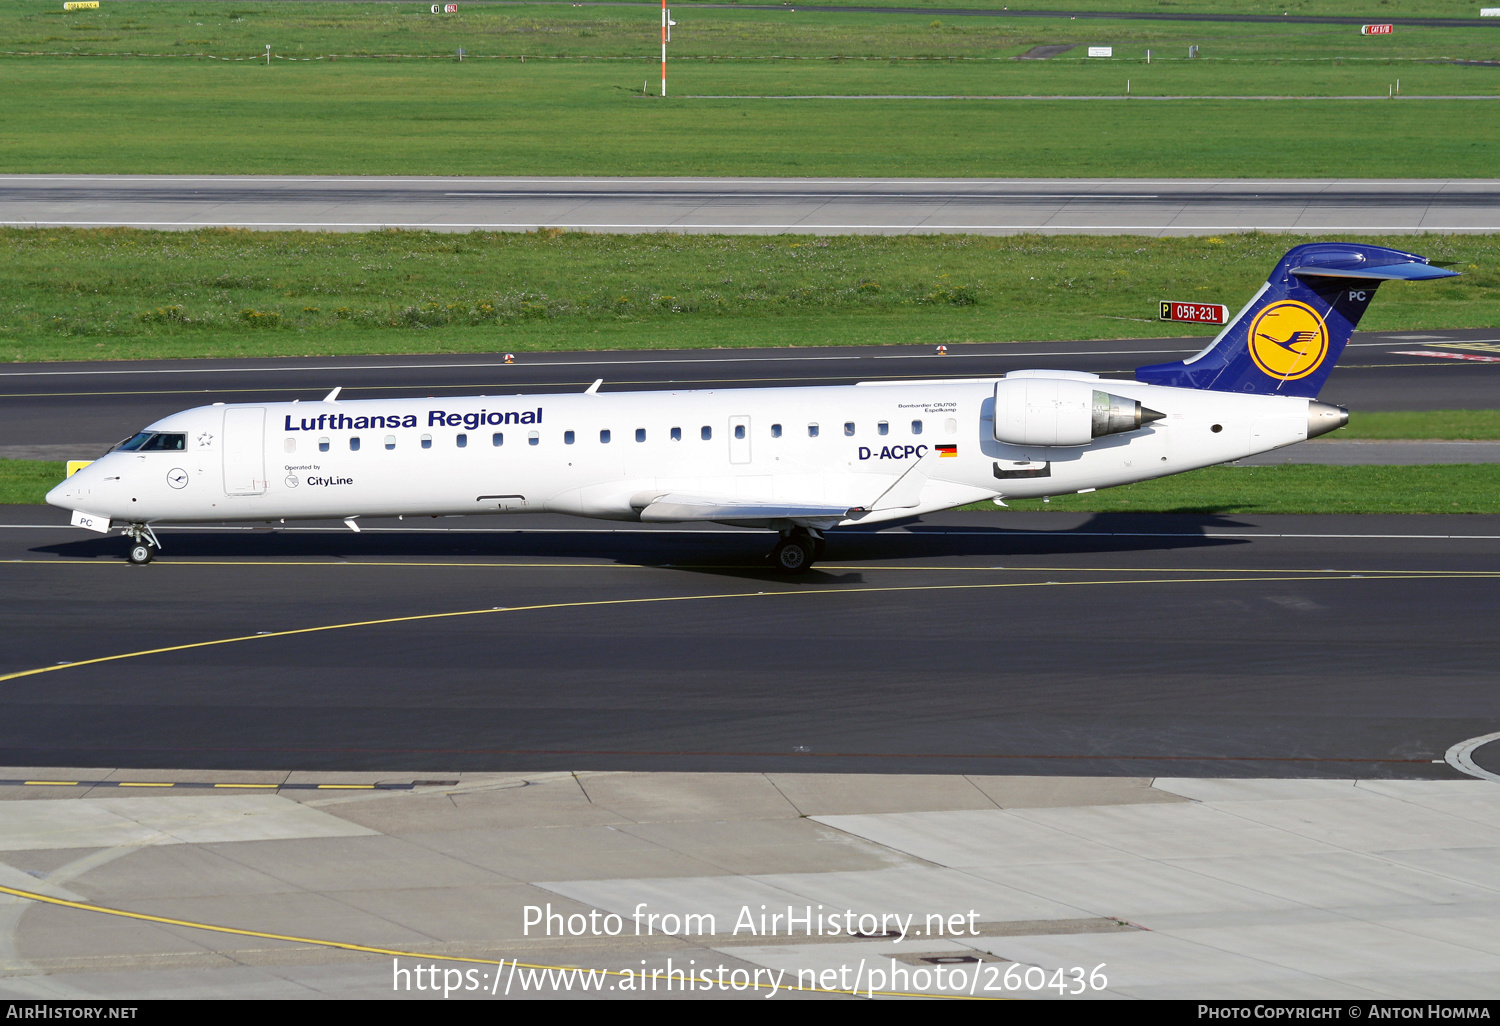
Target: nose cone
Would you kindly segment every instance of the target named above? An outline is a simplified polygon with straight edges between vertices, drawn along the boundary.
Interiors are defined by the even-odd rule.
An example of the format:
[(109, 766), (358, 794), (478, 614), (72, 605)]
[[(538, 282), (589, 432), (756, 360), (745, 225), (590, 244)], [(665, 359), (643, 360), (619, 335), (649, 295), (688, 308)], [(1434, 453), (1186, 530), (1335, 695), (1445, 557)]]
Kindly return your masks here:
[(1313, 438), (1328, 433), (1344, 426), (1348, 423), (1349, 411), (1344, 408), (1316, 401), (1311, 401), (1308, 408), (1308, 417), (1307, 438)]
[(64, 509), (75, 510), (81, 508), (95, 474), (94, 468), (90, 465), (81, 468), (50, 490), (45, 497), (47, 503)]

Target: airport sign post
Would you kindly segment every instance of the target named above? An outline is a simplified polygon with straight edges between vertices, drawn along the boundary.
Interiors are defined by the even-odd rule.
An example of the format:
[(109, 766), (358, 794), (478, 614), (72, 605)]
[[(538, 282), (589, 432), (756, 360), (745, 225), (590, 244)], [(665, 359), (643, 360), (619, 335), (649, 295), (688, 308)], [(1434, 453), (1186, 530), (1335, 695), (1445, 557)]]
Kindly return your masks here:
[(667, 0), (662, 0), (661, 31), (661, 76), (662, 80), (661, 93), (662, 98), (667, 95), (666, 75), (667, 69), (667, 45), (670, 40), (670, 28), (676, 23), (670, 17), (670, 12), (667, 6)]
[(1224, 324), (1228, 322), (1229, 314), (1227, 306), (1220, 304), (1211, 304), (1169, 301), (1161, 301), (1159, 305), (1159, 319), (1165, 321), (1175, 321), (1212, 324)]
[(1361, 33), (1365, 35), (1376, 35), (1393, 34), (1393, 24), (1367, 24), (1361, 26)]

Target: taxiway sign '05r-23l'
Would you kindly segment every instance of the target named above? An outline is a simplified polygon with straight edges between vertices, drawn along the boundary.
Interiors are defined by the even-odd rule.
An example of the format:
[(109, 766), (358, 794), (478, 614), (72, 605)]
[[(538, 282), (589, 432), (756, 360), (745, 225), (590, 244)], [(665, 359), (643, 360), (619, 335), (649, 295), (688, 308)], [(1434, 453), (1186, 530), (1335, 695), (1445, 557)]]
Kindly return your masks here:
[(206, 406), (174, 414), (151, 425), (49, 492), (49, 503), (74, 511), (73, 524), (103, 532), (121, 526), (130, 539), (130, 561), (148, 563), (159, 546), (152, 524), (340, 517), (357, 531), (356, 517), (545, 511), (644, 522), (711, 521), (778, 531), (772, 564), (787, 573), (806, 569), (821, 553), (823, 533), (837, 527), (899, 519), (982, 500), (1050, 496), (1130, 483), (1229, 461), (1317, 436), (1346, 424), (1348, 411), (1315, 399), (1381, 281), (1451, 277), (1418, 255), (1361, 244), (1321, 243), (1296, 246), (1282, 258), (1263, 287), (1205, 350), (1184, 361), (1138, 368), (1134, 382), (1073, 371), (1025, 370), (997, 378), (750, 389), (597, 393), (598, 382), (584, 394), (409, 400), (338, 401), (337, 390), (322, 402)]

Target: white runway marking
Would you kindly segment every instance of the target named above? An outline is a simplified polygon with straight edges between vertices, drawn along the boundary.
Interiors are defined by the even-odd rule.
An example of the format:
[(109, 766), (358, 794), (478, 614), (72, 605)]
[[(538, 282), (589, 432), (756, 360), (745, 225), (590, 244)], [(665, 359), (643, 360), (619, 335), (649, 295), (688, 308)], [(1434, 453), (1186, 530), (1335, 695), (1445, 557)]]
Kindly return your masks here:
[(1500, 775), (1481, 768), (1473, 762), (1473, 752), (1487, 744), (1500, 740), (1500, 731), (1461, 742), (1451, 747), (1445, 754), (1445, 761), (1459, 771), (1472, 776), (1491, 781), (1500, 782)]

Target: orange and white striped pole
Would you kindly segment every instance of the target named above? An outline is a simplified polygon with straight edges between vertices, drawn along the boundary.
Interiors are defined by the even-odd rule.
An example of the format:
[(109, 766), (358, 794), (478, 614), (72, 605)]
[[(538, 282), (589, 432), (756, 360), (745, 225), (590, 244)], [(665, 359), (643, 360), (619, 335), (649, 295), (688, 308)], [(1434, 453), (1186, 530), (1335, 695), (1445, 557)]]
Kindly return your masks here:
[(669, 14), (667, 6), (667, 0), (662, 0), (661, 41), (661, 96), (665, 97), (667, 93), (666, 75), (667, 67), (667, 45), (669, 38)]

